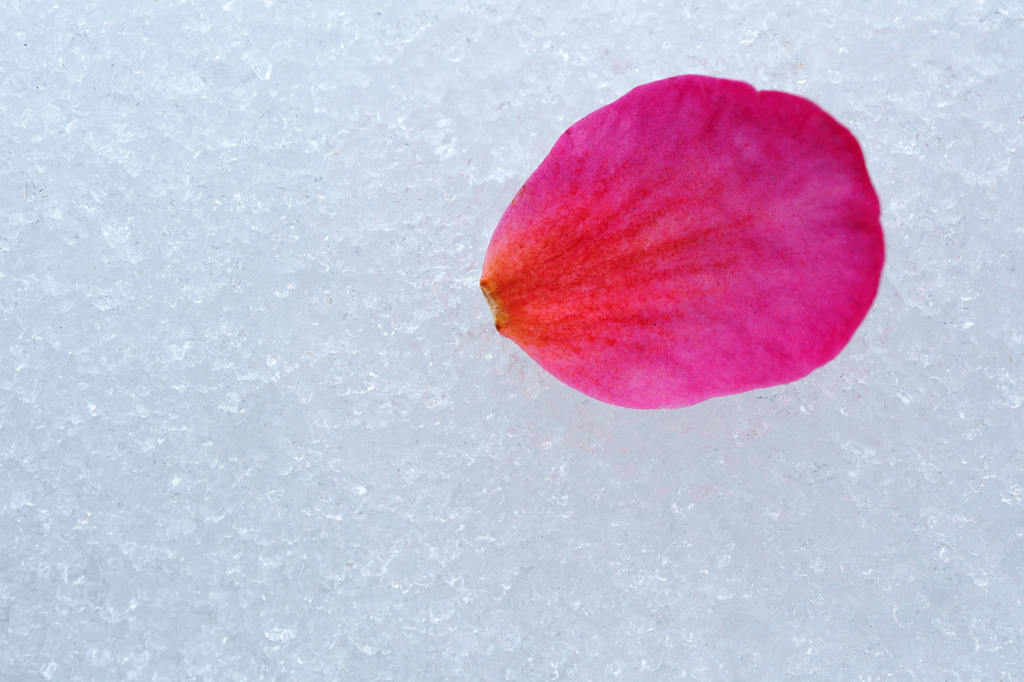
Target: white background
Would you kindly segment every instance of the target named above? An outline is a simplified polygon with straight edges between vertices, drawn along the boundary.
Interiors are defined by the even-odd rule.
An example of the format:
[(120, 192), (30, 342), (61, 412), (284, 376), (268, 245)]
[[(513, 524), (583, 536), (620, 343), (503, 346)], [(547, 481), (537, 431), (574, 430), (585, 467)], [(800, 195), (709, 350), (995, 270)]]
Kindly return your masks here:
[[(1024, 102), (1024, 8), (1016, 2), (937, 0), (906, 2), (594, 2), (537, 4), (441, 2), (6, 2), (0, 14), (0, 680), (316, 680), (779, 679), (1024, 680)], [(877, 304), (844, 354), (803, 381), (672, 411), (632, 411), (596, 403), (560, 384), (495, 332), (477, 282), (487, 241), (505, 206), (567, 125), (639, 84), (686, 72), (733, 78), (811, 97), (859, 138), (882, 203), (889, 255)]]

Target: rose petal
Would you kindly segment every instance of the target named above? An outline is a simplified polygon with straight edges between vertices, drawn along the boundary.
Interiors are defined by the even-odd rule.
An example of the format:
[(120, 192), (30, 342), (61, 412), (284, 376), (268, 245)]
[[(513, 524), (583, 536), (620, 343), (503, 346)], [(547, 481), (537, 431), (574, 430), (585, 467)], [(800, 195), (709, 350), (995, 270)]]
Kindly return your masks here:
[(884, 257), (879, 205), (855, 137), (807, 99), (779, 92), (759, 92), (745, 83), (698, 76), (682, 76), (644, 85), (582, 119), (564, 133), (506, 210), (487, 249), (481, 284), (495, 315), (496, 327), (557, 378), (597, 400), (637, 408), (682, 407), (715, 397), (794, 381), (836, 357), (868, 312), (877, 291)]

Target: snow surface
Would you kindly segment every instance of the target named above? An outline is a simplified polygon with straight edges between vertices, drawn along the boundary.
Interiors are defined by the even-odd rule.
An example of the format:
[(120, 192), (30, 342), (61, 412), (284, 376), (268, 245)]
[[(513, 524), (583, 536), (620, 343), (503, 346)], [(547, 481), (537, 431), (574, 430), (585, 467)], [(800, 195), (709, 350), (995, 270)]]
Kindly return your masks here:
[[(0, 605), (0, 680), (320, 680), (777, 679), (1024, 680), (1024, 93), (1024, 4), (957, 0), (690, 3), (600, 0), (579, 3), (252, 1), (42, 2), (0, 2)], [(734, 78), (811, 97), (858, 135), (883, 205), (889, 257), (878, 301), (851, 345), (838, 359), (801, 382), (670, 411), (631, 411), (594, 402), (560, 384), (495, 332), (477, 282), (486, 243), (506, 204), (568, 124), (642, 83), (684, 72)]]

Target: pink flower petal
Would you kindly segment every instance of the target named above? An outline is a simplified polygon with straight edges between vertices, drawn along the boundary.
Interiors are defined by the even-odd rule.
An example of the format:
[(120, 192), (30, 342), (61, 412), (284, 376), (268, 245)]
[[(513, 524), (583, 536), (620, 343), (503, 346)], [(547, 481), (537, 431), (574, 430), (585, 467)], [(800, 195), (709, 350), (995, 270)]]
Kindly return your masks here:
[(636, 408), (683, 407), (714, 397), (795, 381), (834, 358), (850, 340), (876, 295), (885, 256), (879, 205), (857, 143), (851, 133), (809, 100), (779, 92), (759, 92), (745, 83), (698, 76), (680, 76), (639, 87), (569, 127), (513, 200), (500, 221), (487, 250), (481, 284), (494, 313), (497, 328), (557, 378), (599, 401)]

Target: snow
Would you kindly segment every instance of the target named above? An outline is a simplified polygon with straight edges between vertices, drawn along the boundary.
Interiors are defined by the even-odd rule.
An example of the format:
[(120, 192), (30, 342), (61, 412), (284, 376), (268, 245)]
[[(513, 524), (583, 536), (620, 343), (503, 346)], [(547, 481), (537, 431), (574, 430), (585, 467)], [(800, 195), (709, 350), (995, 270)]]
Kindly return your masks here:
[[(1024, 679), (1024, 266), (1024, 94), (1024, 11), (1018, 5), (946, 0), (882, 4), (727, 1), (699, 5), (601, 0), (564, 4), (259, 2), (34, 3), (12, 0), (0, 14), (0, 466), (0, 680), (901, 679)], [(597, 403), (560, 384), (495, 332), (477, 282), (487, 241), (507, 203), (567, 125), (640, 84), (684, 72), (734, 78), (811, 98), (857, 134), (882, 203), (889, 256), (878, 300), (853, 342), (835, 361), (800, 382), (669, 411), (633, 411)]]

